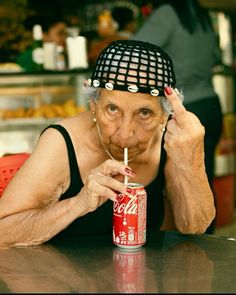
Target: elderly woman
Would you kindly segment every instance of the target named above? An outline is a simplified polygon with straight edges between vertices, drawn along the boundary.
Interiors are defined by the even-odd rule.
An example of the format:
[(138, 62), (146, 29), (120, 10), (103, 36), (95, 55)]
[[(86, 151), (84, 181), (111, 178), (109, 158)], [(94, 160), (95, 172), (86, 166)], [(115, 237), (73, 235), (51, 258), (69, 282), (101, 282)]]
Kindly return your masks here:
[[(35, 149), (9, 184), (0, 200), (0, 246), (9, 246), (36, 245), (46, 242), (60, 233), (89, 234), (112, 233), (112, 207), (118, 192), (123, 193), (130, 192), (123, 180), (126, 175), (132, 182), (143, 183), (148, 194), (147, 209), (147, 229), (177, 230), (185, 234), (204, 233), (215, 216), (215, 210), (212, 192), (210, 188), (205, 170), (203, 145), (204, 129), (197, 117), (185, 109), (181, 102), (182, 96), (175, 87), (175, 76), (171, 59), (161, 48), (146, 42), (131, 40), (118, 40), (113, 42), (101, 52), (91, 77), (85, 84), (85, 89), (90, 99), (90, 110), (71, 118), (66, 119), (48, 127), (41, 135)], [(124, 147), (128, 148), (128, 166), (123, 163)]]

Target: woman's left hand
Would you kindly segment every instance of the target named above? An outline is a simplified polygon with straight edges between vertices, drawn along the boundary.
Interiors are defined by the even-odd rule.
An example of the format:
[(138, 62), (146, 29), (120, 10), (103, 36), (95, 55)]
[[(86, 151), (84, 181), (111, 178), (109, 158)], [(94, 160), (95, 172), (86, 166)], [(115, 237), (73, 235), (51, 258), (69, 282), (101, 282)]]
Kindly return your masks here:
[(192, 171), (201, 168), (204, 163), (204, 139), (205, 131), (204, 127), (201, 123), (197, 116), (190, 112), (186, 110), (184, 106), (180, 101), (175, 91), (172, 88), (168, 87), (165, 90), (166, 97), (169, 103), (172, 107), (173, 113), (172, 117), (167, 123), (165, 136), (164, 138), (165, 142), (164, 147), (167, 153), (169, 158), (174, 165), (185, 170), (190, 168)]

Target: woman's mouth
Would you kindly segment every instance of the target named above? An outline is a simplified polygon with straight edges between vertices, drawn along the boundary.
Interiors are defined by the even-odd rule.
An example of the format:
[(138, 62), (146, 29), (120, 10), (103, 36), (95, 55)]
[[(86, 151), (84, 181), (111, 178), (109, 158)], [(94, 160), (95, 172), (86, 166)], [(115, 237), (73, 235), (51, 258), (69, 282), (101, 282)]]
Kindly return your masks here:
[[(112, 144), (113, 145), (109, 145), (109, 150), (112, 155), (117, 159), (120, 160), (124, 160), (124, 148), (120, 147), (116, 145)], [(136, 154), (137, 156), (137, 149), (133, 147), (128, 147), (128, 159), (130, 159), (134, 157)]]

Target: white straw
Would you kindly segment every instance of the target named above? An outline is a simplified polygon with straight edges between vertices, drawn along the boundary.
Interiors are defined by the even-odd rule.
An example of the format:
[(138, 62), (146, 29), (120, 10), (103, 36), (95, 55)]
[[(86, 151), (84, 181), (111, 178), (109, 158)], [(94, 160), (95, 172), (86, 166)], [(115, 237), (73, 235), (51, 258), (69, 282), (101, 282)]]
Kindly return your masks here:
[[(127, 165), (128, 165), (128, 148), (124, 148), (124, 164)], [(126, 184), (128, 184), (128, 177), (126, 174), (124, 177), (124, 184), (128, 185)]]

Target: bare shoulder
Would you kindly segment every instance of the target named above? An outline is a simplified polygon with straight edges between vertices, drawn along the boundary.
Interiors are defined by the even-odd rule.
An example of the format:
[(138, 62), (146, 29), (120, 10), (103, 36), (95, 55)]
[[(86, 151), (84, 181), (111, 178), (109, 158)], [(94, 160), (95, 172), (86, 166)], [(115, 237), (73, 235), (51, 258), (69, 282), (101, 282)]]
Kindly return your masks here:
[(85, 111), (74, 117), (64, 119), (58, 123), (60, 124), (66, 128), (69, 133), (73, 136), (74, 133), (78, 134), (79, 131), (79, 133), (81, 132), (83, 133), (88, 127), (89, 123), (92, 123), (91, 114), (89, 111)]
[(68, 187), (70, 180), (70, 175), (68, 161), (68, 154), (64, 138), (58, 131), (53, 128), (49, 128), (43, 132), (30, 156), (15, 175), (7, 187), (0, 199), (0, 218), (18, 212), (30, 209), (41, 208), (47, 206), (51, 203), (58, 201), (61, 195)]
[[(64, 127), (68, 133), (72, 143), (75, 153), (78, 166), (83, 183), (87, 177), (88, 171), (100, 164), (103, 159), (99, 158), (100, 153), (98, 153), (98, 149), (96, 141), (96, 137), (95, 137), (93, 132), (95, 128), (90, 111), (86, 111), (81, 113), (77, 116), (65, 119), (57, 123)], [(49, 133), (59, 132), (55, 130), (50, 130)], [(50, 138), (56, 142), (56, 140), (52, 139), (54, 137)], [(97, 132), (95, 129), (95, 134)]]

